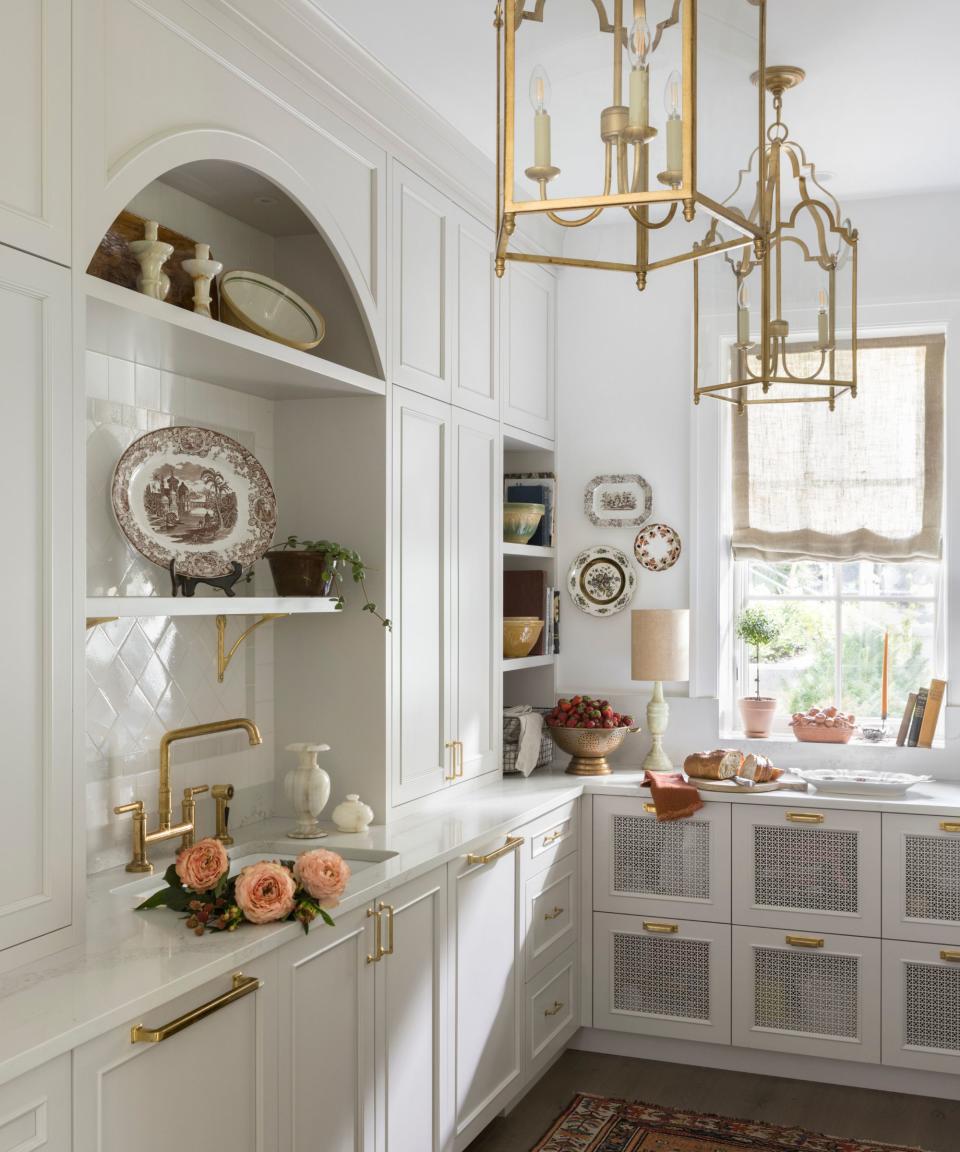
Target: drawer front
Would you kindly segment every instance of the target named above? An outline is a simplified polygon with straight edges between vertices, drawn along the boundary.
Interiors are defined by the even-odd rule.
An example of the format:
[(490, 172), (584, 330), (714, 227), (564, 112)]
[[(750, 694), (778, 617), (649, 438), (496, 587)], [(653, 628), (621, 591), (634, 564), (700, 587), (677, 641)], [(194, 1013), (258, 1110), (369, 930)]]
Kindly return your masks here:
[(5, 1084), (0, 1087), (0, 1152), (64, 1152), (72, 1147), (70, 1106), (71, 1094), (71, 1057), (65, 1054)]
[(730, 926), (704, 922), (651, 920), (641, 917), (598, 913), (594, 914), (594, 1027), (628, 1032), (726, 1044), (730, 1044)]
[(594, 882), (594, 909), (598, 911), (726, 922), (730, 921), (730, 805), (707, 805), (691, 819), (657, 822), (652, 803), (638, 798), (597, 797), (593, 804)]
[(525, 854), (525, 875), (530, 876), (548, 868), (558, 860), (577, 850), (579, 843), (579, 801), (573, 801), (528, 824), (518, 831), (526, 837)]
[(955, 1073), (960, 1072), (960, 950), (928, 944), (883, 941), (884, 1028), (883, 1033), (883, 1062), (888, 1065)]
[(885, 815), (883, 820), (883, 934), (885, 938), (960, 945), (960, 819), (931, 816)]
[(880, 935), (880, 814), (835, 810), (737, 804), (733, 806), (733, 879), (732, 920), (739, 924), (845, 933), (870, 937)]
[(573, 853), (563, 858), (550, 868), (526, 881), (525, 979), (530, 980), (561, 953), (575, 944), (579, 937), (579, 853)]
[(526, 985), (525, 1007), (526, 1013), (526, 1079), (536, 1075), (568, 1041), (578, 1027), (578, 1012), (577, 993), (579, 982), (576, 948), (571, 948), (562, 954), (542, 972)]
[(873, 939), (839, 935), (813, 935), (803, 925), (791, 932), (735, 926), (733, 930), (733, 1043), (738, 1046), (876, 1063), (880, 1061), (880, 942)]

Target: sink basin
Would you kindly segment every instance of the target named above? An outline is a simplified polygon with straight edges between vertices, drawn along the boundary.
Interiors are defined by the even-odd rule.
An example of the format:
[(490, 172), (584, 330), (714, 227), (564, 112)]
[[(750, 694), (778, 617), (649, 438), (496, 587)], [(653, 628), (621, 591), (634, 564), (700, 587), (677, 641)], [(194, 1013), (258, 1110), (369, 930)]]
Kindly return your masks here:
[[(293, 848), (288, 841), (276, 843), (254, 843), (235, 847), (229, 851), (231, 864), (230, 873), (234, 875), (248, 865), (264, 860), (290, 860), (313, 847), (324, 847), (323, 842), (304, 842)], [(332, 849), (349, 863), (352, 878), (361, 872), (396, 856), (396, 852), (370, 849), (337, 847)], [(138, 903), (163, 887), (163, 872), (159, 867), (156, 873), (120, 883), (110, 891), (113, 896), (136, 897)], [(352, 887), (348, 882), (347, 892)]]

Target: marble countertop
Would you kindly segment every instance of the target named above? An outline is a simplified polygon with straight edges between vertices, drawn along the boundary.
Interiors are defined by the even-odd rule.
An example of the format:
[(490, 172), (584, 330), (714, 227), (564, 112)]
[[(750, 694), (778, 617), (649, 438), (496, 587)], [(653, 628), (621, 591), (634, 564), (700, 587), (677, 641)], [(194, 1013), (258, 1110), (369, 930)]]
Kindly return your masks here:
[[(171, 912), (133, 912), (140, 895), (114, 891), (134, 879), (120, 867), (88, 878), (85, 943), (79, 948), (0, 974), (0, 1084), (105, 1032), (252, 961), (303, 933), (298, 923), (244, 927), (236, 932), (195, 936)], [(394, 851), (396, 857), (364, 868), (354, 878), (337, 914), (343, 915), (404, 882), (509, 833), (518, 826), (584, 794), (649, 795), (639, 789), (641, 772), (631, 771), (596, 779), (572, 777), (558, 769), (537, 772), (528, 779), (508, 777), (452, 798), (436, 808), (353, 836), (332, 831), (319, 847)], [(907, 796), (891, 801), (781, 791), (749, 795), (702, 794), (707, 803), (739, 802), (960, 816), (960, 782), (917, 785)], [(236, 857), (283, 841), (290, 819), (271, 819), (244, 829), (231, 853)], [(287, 841), (291, 858), (307, 848), (303, 841)], [(167, 862), (158, 860), (160, 874)]]

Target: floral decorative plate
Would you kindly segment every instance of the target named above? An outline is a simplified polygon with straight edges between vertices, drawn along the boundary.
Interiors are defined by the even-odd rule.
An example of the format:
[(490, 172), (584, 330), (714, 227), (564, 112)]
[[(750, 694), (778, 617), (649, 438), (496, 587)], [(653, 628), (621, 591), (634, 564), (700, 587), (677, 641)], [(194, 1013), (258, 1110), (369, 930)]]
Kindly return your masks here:
[(666, 524), (657, 523), (648, 525), (637, 534), (634, 545), (634, 553), (640, 565), (654, 572), (661, 572), (672, 568), (680, 557), (682, 547), (680, 538), (677, 532)]
[(597, 546), (580, 552), (571, 565), (567, 579), (568, 590), (576, 606), (591, 616), (608, 616), (621, 612), (632, 600), (636, 585), (636, 574), (628, 555), (619, 549), (603, 546)]
[(584, 511), (593, 524), (600, 526), (618, 527), (639, 526), (646, 523), (652, 512), (652, 490), (644, 478), (637, 474), (606, 474), (594, 477), (587, 486), (584, 497)]
[(273, 539), (278, 518), (275, 493), (263, 467), (249, 451), (230, 437), (209, 429), (179, 426), (152, 431), (133, 442), (119, 459), (112, 482), (111, 499), (118, 524), (131, 545), (151, 562), (166, 567), (175, 560), (178, 573), (193, 578), (212, 578), (229, 574), (234, 561), (246, 569), (266, 553)]

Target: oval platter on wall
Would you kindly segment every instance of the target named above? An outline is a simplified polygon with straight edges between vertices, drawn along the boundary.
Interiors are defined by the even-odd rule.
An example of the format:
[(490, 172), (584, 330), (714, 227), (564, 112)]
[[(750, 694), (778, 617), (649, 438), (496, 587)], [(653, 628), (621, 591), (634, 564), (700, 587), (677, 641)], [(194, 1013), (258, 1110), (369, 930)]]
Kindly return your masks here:
[(652, 490), (646, 480), (638, 474), (605, 474), (595, 476), (586, 487), (584, 497), (584, 511), (593, 524), (598, 526), (615, 527), (639, 526), (646, 523), (652, 512)]
[(592, 616), (610, 616), (623, 610), (633, 599), (637, 578), (630, 557), (620, 549), (604, 546), (598, 546), (579, 552), (569, 570), (567, 580), (568, 591), (573, 601), (580, 610)]
[(277, 502), (269, 477), (255, 456), (234, 439), (210, 429), (178, 426), (149, 432), (132, 443), (119, 459), (112, 482), (111, 497), (116, 520), (130, 544), (149, 561), (167, 568), (175, 559), (178, 573), (193, 578), (210, 578), (228, 575), (234, 562), (246, 569), (267, 552), (277, 527)]

